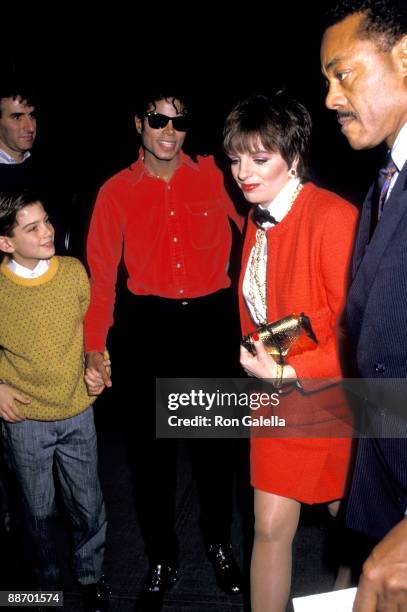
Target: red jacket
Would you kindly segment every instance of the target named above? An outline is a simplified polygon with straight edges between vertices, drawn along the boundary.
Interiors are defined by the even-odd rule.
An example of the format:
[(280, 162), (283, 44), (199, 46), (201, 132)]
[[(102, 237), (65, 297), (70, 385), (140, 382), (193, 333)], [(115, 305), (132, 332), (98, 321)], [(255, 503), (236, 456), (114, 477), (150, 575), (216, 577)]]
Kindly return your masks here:
[[(271, 322), (293, 313), (299, 314), (303, 312), (310, 317), (311, 323), (319, 342), (316, 349), (288, 359), (300, 378), (334, 378), (340, 376), (340, 369), (337, 346), (337, 322), (344, 306), (349, 264), (355, 232), (357, 213), (355, 208), (335, 194), (317, 187), (311, 183), (306, 183), (286, 217), (275, 227), (267, 232), (267, 319)], [(248, 261), (255, 239), (257, 226), (249, 219), (243, 252), (240, 286), (240, 308), (243, 333), (247, 333), (255, 328), (242, 295), (242, 284)]]
[[(319, 388), (322, 392), (302, 394), (298, 390), (281, 397), (281, 403), (274, 411), (266, 410), (266, 416), (274, 413), (286, 420), (286, 428), (263, 428), (252, 430), (251, 451), (251, 481), (255, 488), (307, 503), (321, 503), (342, 497), (345, 489), (351, 446), (352, 421), (341, 386), (326, 387), (327, 379), (338, 379), (341, 375), (337, 342), (337, 323), (344, 305), (349, 261), (353, 243), (357, 212), (352, 206), (334, 194), (307, 183), (298, 196), (291, 210), (278, 225), (267, 232), (267, 295), (268, 321), (274, 321), (292, 313), (304, 313), (309, 316), (319, 342), (316, 348), (288, 358), (305, 390), (310, 391)], [(255, 327), (242, 296), (241, 285), (256, 234), (256, 227), (250, 218), (243, 253), (242, 277), (240, 283), (240, 302), (242, 329), (245, 334)]]

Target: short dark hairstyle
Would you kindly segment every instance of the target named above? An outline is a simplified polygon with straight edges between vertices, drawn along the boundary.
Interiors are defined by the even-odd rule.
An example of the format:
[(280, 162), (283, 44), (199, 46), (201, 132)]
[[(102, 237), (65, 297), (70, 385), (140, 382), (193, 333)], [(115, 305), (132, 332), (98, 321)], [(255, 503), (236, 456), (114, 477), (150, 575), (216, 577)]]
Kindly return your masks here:
[(185, 95), (181, 92), (169, 89), (167, 90), (163, 89), (159, 90), (152, 90), (144, 94), (135, 104), (135, 115), (142, 119), (151, 107), (155, 108), (155, 102), (163, 100), (168, 100), (175, 106), (175, 100), (180, 101), (183, 107), (182, 114), (188, 114), (188, 104)]
[(28, 85), (18, 82), (18, 80), (10, 79), (8, 81), (6, 77), (5, 81), (0, 84), (0, 118), (2, 113), (1, 102), (4, 99), (10, 98), (14, 100), (20, 99), (25, 102), (29, 105), (34, 106), (36, 105), (36, 95), (32, 88)]
[(358, 34), (361, 39), (375, 40), (380, 50), (387, 53), (407, 32), (407, 0), (336, 0), (327, 12), (324, 21), (324, 30), (340, 22), (347, 17), (357, 13), (365, 14)]
[(13, 235), (13, 231), (17, 224), (17, 213), (24, 208), (37, 202), (42, 202), (41, 197), (34, 191), (28, 189), (23, 191), (0, 191), (0, 235), (10, 237)]
[(307, 173), (306, 168), (309, 151), (312, 127), (311, 117), (307, 109), (300, 103), (292, 98), (285, 91), (280, 91), (271, 96), (254, 95), (239, 102), (229, 114), (226, 120), (223, 133), (223, 145), (226, 153), (254, 151), (259, 141), (266, 150), (280, 153), (288, 166), (298, 157), (297, 171), (300, 178), (304, 179)]

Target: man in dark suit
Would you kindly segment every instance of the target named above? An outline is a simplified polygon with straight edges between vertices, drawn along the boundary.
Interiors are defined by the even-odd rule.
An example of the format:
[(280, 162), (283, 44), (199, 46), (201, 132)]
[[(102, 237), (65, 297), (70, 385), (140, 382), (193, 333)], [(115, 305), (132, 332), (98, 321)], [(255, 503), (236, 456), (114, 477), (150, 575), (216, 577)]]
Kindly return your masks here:
[(19, 83), (19, 79), (8, 78), (3, 80), (0, 86), (0, 190), (20, 192), (25, 189), (33, 190), (40, 195), (45, 204), (55, 230), (55, 243), (57, 255), (77, 255), (78, 248), (72, 249), (70, 244), (72, 196), (72, 186), (64, 180), (57, 169), (59, 160), (56, 161), (42, 157), (39, 152), (32, 152), (35, 144), (37, 129), (37, 121), (36, 117), (37, 103), (36, 97), (28, 87)]
[(354, 375), (364, 378), (368, 387), (376, 389), (375, 394), (364, 401), (364, 413), (369, 419), (369, 429), (359, 441), (348, 506), (347, 521), (349, 526), (380, 541), (365, 562), (354, 609), (363, 612), (407, 610), (407, 455), (406, 425), (407, 409), (401, 410), (388, 397), (401, 388), (407, 376), (407, 6), (406, 0), (339, 0), (329, 15), (321, 50), (322, 69), (328, 83), (326, 106), (335, 111), (342, 131), (353, 149), (369, 149), (385, 142), (388, 149), (386, 161), (375, 185), (370, 189), (363, 207), (353, 260), (353, 279), (346, 306), (346, 321), (350, 345), (349, 356), (354, 363)]

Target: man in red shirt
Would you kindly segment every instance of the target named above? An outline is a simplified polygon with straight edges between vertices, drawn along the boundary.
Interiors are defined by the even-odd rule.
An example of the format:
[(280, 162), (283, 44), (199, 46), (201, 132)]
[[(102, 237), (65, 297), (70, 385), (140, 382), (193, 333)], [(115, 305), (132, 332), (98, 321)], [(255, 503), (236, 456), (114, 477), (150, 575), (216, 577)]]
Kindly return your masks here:
[[(233, 321), (230, 279), (227, 273), (232, 240), (230, 218), (241, 229), (243, 223), (224, 189), (223, 178), (212, 157), (193, 159), (181, 151), (190, 123), (188, 112), (181, 97), (172, 93), (154, 93), (141, 104), (134, 121), (143, 144), (137, 161), (111, 178), (100, 188), (91, 222), (88, 240), (88, 261), (91, 273), (91, 303), (85, 320), (85, 331), (88, 375), (99, 376), (101, 390), (112, 383), (102, 360), (107, 334), (113, 322), (117, 270), (123, 252), (125, 266), (128, 274), (124, 330), (133, 358), (128, 371), (129, 396), (134, 402), (134, 429), (131, 446), (136, 486), (135, 493), (141, 529), (145, 538), (150, 570), (136, 610), (161, 610), (164, 592), (177, 581), (178, 547), (175, 531), (175, 501), (177, 440), (155, 438), (155, 378), (228, 376), (233, 358), (231, 351), (237, 352), (239, 337)], [(203, 535), (219, 586), (229, 593), (240, 593), (241, 576), (229, 543), (232, 510), (233, 446), (231, 441), (193, 439), (188, 444), (201, 502)], [(214, 360), (212, 337), (221, 329), (222, 344)]]

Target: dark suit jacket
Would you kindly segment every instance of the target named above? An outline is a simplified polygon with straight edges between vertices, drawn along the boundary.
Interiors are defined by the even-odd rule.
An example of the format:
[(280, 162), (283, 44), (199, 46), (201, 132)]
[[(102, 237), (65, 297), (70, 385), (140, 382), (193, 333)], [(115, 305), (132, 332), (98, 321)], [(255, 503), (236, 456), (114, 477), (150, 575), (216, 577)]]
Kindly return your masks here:
[(364, 438), (359, 441), (348, 506), (348, 525), (379, 539), (402, 518), (407, 507), (407, 393), (406, 389), (407, 373), (407, 162), (403, 168), (386, 203), (382, 216), (369, 243), (372, 205), (373, 187), (369, 191), (363, 207), (353, 260), (353, 281), (348, 295), (345, 318), (349, 340), (349, 354), (353, 358), (354, 374), (366, 379), (366, 386), (371, 389), (359, 404), (359, 410), (363, 415), (363, 426), (369, 425)]

